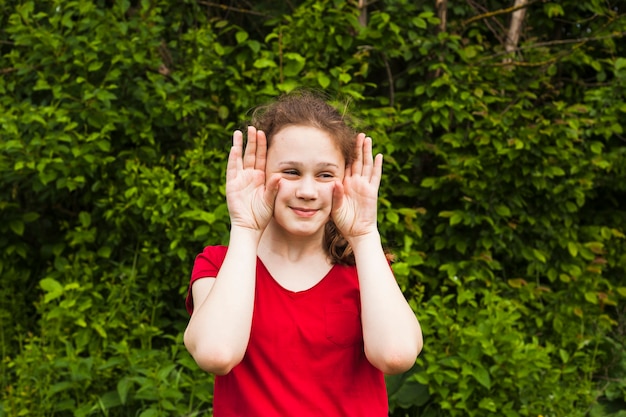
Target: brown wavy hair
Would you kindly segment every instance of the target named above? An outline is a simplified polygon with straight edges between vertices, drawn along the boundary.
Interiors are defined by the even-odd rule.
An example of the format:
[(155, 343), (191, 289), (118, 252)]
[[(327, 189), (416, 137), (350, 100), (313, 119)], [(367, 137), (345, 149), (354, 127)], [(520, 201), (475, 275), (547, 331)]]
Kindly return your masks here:
[[(325, 132), (333, 139), (340, 150), (346, 162), (346, 166), (350, 165), (355, 157), (355, 150), (356, 130), (351, 127), (353, 122), (350, 116), (331, 105), (328, 99), (321, 94), (310, 90), (298, 90), (281, 96), (274, 101), (256, 108), (252, 114), (251, 125), (265, 132), (268, 143), (268, 150), (271, 146), (273, 136), (282, 129), (288, 126), (295, 125), (313, 127)], [(324, 249), (333, 264), (355, 265), (354, 254), (346, 239), (342, 236), (332, 220), (329, 220), (325, 227), (323, 242)]]

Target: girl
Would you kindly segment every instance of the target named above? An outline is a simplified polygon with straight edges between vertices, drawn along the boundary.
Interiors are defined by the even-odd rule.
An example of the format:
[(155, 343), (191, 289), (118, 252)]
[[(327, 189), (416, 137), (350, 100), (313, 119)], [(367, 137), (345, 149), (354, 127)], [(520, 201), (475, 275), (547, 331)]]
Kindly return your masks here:
[(191, 317), (184, 338), (186, 347), (202, 369), (216, 374), (214, 393), (214, 417), (308, 417), (381, 417), (389, 415), (384, 375), (403, 372), (412, 367), (422, 347), (422, 336), (419, 323), (396, 283), (382, 247), (377, 225), (377, 198), (382, 169), (382, 155), (372, 156), (372, 141), (362, 133), (355, 134), (338, 111), (311, 92), (300, 92), (287, 95), (255, 112), (244, 152), (242, 131), (235, 131), (227, 166), (226, 195), (231, 222), (229, 247), (209, 246), (197, 257), (193, 269), (187, 304)]

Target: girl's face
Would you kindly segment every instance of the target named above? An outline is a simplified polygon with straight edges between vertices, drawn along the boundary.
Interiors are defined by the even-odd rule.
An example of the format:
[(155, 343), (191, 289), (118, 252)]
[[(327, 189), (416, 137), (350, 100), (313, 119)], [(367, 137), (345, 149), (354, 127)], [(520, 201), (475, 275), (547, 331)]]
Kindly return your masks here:
[(267, 155), (266, 168), (266, 178), (276, 173), (282, 177), (274, 208), (274, 223), (289, 234), (300, 236), (321, 235), (331, 213), (333, 189), (336, 181), (342, 181), (345, 173), (345, 160), (334, 140), (325, 132), (316, 128), (306, 126), (292, 125), (283, 128), (274, 135)]

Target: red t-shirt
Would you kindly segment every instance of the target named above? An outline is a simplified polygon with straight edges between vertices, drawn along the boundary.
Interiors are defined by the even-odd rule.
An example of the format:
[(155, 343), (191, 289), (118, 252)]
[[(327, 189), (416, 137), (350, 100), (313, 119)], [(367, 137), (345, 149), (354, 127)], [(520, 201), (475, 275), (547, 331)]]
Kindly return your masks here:
[[(243, 360), (228, 375), (216, 376), (214, 391), (214, 417), (383, 417), (388, 415), (387, 393), (383, 374), (368, 362), (365, 356), (360, 318), (360, 300), (358, 280), (355, 267), (337, 265), (317, 284), (308, 290), (297, 292), (286, 290), (274, 280), (261, 261), (257, 259), (255, 302), (249, 343)], [(227, 248), (222, 246), (206, 247), (196, 259), (192, 273), (191, 284), (198, 278), (215, 277), (224, 260)], [(187, 295), (186, 305), (190, 315), (193, 310), (191, 295)]]

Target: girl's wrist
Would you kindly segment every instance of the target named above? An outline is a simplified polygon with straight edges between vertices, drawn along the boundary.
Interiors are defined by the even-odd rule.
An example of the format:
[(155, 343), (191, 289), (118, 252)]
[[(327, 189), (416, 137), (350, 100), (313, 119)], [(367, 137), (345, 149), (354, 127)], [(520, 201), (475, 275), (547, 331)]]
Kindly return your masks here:
[(350, 237), (346, 237), (346, 239), (352, 248), (355, 252), (362, 246), (369, 247), (373, 244), (380, 245), (381, 241), (380, 232), (376, 229), (365, 233)]
[(240, 241), (258, 244), (260, 240), (263, 233), (263, 230), (233, 225), (231, 225), (230, 234), (231, 245), (235, 241)]

